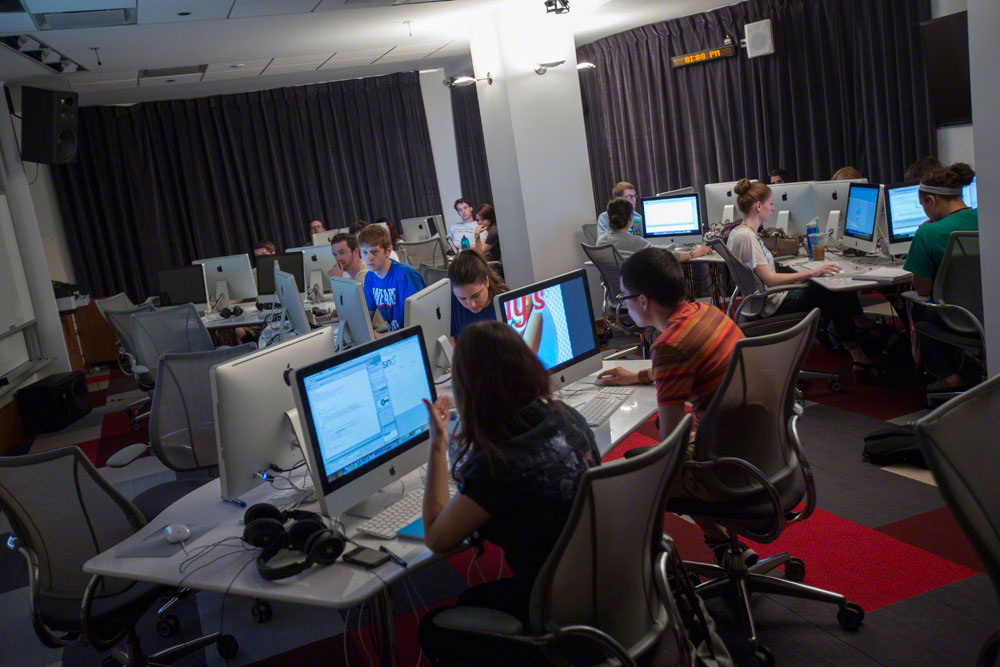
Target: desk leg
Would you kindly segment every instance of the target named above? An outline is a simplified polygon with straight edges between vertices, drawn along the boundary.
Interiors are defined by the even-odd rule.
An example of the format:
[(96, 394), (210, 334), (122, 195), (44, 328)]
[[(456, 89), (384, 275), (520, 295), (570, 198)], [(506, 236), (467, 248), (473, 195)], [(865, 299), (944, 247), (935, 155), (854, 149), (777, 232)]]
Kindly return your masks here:
[(695, 301), (695, 283), (692, 268), (688, 262), (680, 263), (685, 277), (686, 291), (686, 296), (688, 301), (693, 302)]
[(709, 270), (712, 287), (712, 296), (714, 305), (723, 310), (723, 291), (721, 287), (721, 277), (720, 270), (722, 265), (714, 262), (709, 264)]
[(382, 667), (396, 666), (396, 643), (391, 593), (389, 588), (384, 588), (371, 599), (372, 607), (372, 617), (373, 629), (378, 639), (378, 643), (381, 648), (379, 659)]

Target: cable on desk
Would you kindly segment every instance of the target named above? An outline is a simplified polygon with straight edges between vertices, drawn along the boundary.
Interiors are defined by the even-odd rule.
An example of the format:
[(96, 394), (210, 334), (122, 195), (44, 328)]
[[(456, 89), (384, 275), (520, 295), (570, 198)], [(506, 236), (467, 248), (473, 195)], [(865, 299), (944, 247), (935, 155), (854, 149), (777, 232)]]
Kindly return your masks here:
[[(219, 634), (223, 635), (223, 628), (226, 598), (234, 582), (242, 573), (250, 563), (255, 561), (258, 554), (254, 554), (252, 558), (248, 559), (233, 577), (227, 586), (223, 594), (220, 609), (220, 617)], [(228, 666), (229, 660), (223, 656), (223, 658)]]

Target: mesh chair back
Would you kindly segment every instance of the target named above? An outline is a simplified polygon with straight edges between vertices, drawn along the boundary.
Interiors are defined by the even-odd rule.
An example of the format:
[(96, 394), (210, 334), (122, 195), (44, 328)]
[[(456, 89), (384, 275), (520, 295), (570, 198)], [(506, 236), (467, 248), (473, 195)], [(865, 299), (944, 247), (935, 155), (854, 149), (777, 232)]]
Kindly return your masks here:
[(95, 301), (95, 305), (102, 316), (107, 321), (106, 311), (119, 311), (132, 309), (137, 307), (123, 291), (115, 295)]
[(418, 269), (418, 270), (426, 285), (431, 285), (442, 279), (448, 278), (448, 272), (446, 269), (438, 268), (425, 264), (421, 264)]
[[(0, 508), (11, 523), (13, 533), (36, 555), (39, 569), (39, 589), (42, 596), (63, 599), (81, 599), (92, 576), (83, 572), (83, 564), (92, 557), (116, 545), (144, 525), (145, 521), (138, 509), (103, 479), (78, 447), (64, 447), (26, 456), (0, 457)], [(106, 579), (98, 597), (116, 594), (132, 585), (127, 580)]]
[(613, 318), (617, 304), (617, 298), (621, 292), (620, 287), (620, 271), (624, 259), (615, 246), (611, 245), (594, 245), (580, 244), (587, 257), (599, 271), (605, 292), (604, 317)]
[[(819, 310), (815, 309), (796, 325), (782, 332), (742, 339), (736, 344), (726, 375), (706, 409), (698, 429), (695, 444), (694, 459), (704, 461), (724, 457), (737, 457), (754, 465), (780, 489), (797, 471), (798, 461), (789, 442), (790, 420), (793, 414), (795, 383), (814, 338), (819, 318)], [(748, 495), (760, 489), (760, 485), (740, 469), (721, 468), (714, 476), (705, 476), (707, 485), (724, 497), (737, 499), (743, 494)]]
[(654, 641), (668, 625), (667, 611), (656, 593), (652, 562), (654, 541), (658, 546), (662, 533), (662, 519), (667, 493), (677, 474), (690, 430), (691, 418), (688, 414), (665, 441), (637, 457), (619, 460), (587, 470), (582, 477), (565, 528), (534, 583), (529, 609), (529, 620), (532, 632), (539, 633), (577, 624), (589, 625), (607, 633), (633, 654)]
[(397, 243), (397, 250), (400, 257), (404, 262), (418, 269), (422, 263), (434, 268), (445, 268), (446, 265), (439, 238), (435, 235), (429, 239), (422, 241)]
[(131, 316), (135, 314), (155, 312), (156, 308), (149, 303), (122, 310), (107, 310), (102, 312), (114, 332), (120, 346), (123, 351), (135, 357), (136, 353), (136, 346), (131, 327)]
[(168, 353), (161, 356), (158, 363), (157, 380), (152, 400), (149, 426), (150, 444), (156, 456), (168, 467), (180, 471), (210, 467), (219, 464), (209, 373), (211, 367), (252, 352), (256, 346), (249, 343), (235, 347), (225, 347), (209, 351)]
[(151, 311), (133, 314), (131, 318), (131, 326), (136, 348), (136, 357), (140, 364), (149, 369), (155, 382), (159, 358), (169, 352), (192, 352), (213, 350), (214, 346), (211, 336), (199, 317), (193, 303)]
[[(720, 238), (714, 238), (707, 242), (724, 260), (731, 277), (739, 291), (739, 295), (745, 298), (751, 295), (764, 292), (766, 288), (754, 272), (733, 255), (729, 250), (725, 242)], [(741, 311), (741, 319), (747, 319), (759, 317), (766, 303), (762, 300), (756, 300)]]
[(1000, 486), (996, 482), (996, 472), (1000, 467), (1000, 448), (996, 448), (996, 435), (1000, 428), (1000, 376), (996, 376), (947, 402), (915, 423), (921, 450), (949, 507), (990, 574), (996, 590), (1000, 595)]
[(591, 246), (596, 245), (597, 239), (597, 223), (585, 223), (581, 225), (584, 238), (586, 244)]
[[(980, 266), (979, 233), (974, 231), (957, 231), (951, 233), (945, 254), (934, 281), (933, 294), (934, 302), (960, 306), (971, 312), (981, 325), (984, 320), (984, 310), (982, 292)], [(977, 327), (968, 317), (958, 312), (943, 309), (937, 311), (948, 326), (953, 329), (965, 333), (979, 333), (982, 327)]]

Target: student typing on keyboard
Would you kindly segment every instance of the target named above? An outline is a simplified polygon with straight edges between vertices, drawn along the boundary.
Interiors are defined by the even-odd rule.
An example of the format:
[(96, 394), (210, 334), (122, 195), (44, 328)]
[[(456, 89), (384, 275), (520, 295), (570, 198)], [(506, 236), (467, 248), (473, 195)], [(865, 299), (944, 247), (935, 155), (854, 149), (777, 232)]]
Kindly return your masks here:
[[(428, 407), (431, 433), (423, 513), (425, 544), (438, 553), (448, 553), (475, 532), (503, 549), (514, 576), (470, 588), (459, 597), (457, 605), (497, 608), (528, 623), (528, 600), (536, 577), (565, 525), (582, 471), (600, 462), (593, 433), (576, 411), (552, 397), (549, 374), (538, 359), (513, 329), (501, 322), (477, 322), (466, 327), (458, 339), (453, 359), (453, 390), (461, 423), (457, 431), (458, 449), (453, 470), (448, 469), (448, 429), (450, 400), (446, 395)], [(502, 642), (491, 652), (482, 637), (469, 644), (465, 634), (437, 626), (434, 620), (440, 610), (431, 611), (420, 620), (419, 643), (435, 664), (476, 658), (476, 664), (535, 664), (539, 657), (531, 648)], [(458, 493), (449, 499), (448, 475), (458, 480)], [(493, 655), (496, 662), (483, 662), (482, 655)]]
[[(635, 253), (624, 261), (620, 274), (620, 300), (626, 307), (631, 318), (640, 326), (652, 326), (663, 331), (651, 347), (652, 368), (636, 374), (621, 368), (610, 369), (599, 374), (598, 379), (607, 384), (656, 384), (660, 438), (665, 439), (684, 416), (686, 401), (692, 404), (696, 429), (701, 416), (724, 377), (736, 342), (744, 337), (742, 332), (728, 316), (711, 304), (685, 302), (685, 278), (679, 263), (669, 251), (659, 248), (650, 248)], [(706, 542), (720, 562), (729, 542), (726, 531), (705, 517), (693, 517), (705, 534)], [(707, 499), (698, 480), (699, 469), (682, 468), (681, 477), (674, 491), (674, 495)], [(746, 548), (743, 556), (750, 565), (758, 556)], [(689, 459), (693, 452), (693, 444), (685, 455)]]

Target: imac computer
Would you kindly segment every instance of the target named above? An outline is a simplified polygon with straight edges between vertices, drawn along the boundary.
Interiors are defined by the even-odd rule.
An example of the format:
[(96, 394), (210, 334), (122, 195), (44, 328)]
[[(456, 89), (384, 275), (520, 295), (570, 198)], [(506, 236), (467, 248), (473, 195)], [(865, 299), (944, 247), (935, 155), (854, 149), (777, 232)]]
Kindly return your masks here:
[(428, 413), (423, 401), (436, 401), (436, 396), (419, 327), (408, 327), (309, 366), (294, 369), (292, 376), (293, 395), (305, 442), (304, 448), (322, 513), (328, 516), (349, 513), (366, 514), (355, 506), (426, 462), (426, 446), (419, 446), (429, 439)]
[(557, 389), (601, 370), (602, 364), (585, 270), (581, 269), (498, 295), (494, 298), (498, 321), (504, 322), (517, 331), (536, 354), (550, 374), (553, 387)]
[(877, 184), (850, 183), (848, 195), (848, 202), (843, 234), (841, 243), (844, 247), (870, 254), (877, 254), (877, 225), (881, 203), (881, 186)]
[(189, 303), (194, 304), (199, 313), (203, 313), (207, 310), (209, 302), (203, 265), (190, 265), (182, 267), (160, 270), (158, 276), (159, 294), (161, 306), (183, 305)]
[(321, 246), (310, 246), (287, 249), (287, 253), (301, 252), (304, 257), (304, 280), (301, 284), (305, 286), (306, 293), (312, 295), (312, 301), (320, 301), (323, 293), (327, 294), (331, 292), (329, 271), (337, 264), (332, 245)]
[(918, 228), (928, 220), (927, 216), (919, 200), (919, 184), (914, 183), (885, 186), (885, 208), (886, 236), (890, 243), (889, 253), (894, 256), (908, 253), (911, 242)]
[(819, 181), (811, 183), (811, 190), (815, 215), (818, 219), (820, 229), (835, 242), (841, 239), (848, 198), (850, 183), (867, 183), (867, 179), (858, 179), (831, 181)]
[(451, 324), (452, 293), (449, 279), (444, 278), (407, 298), (404, 307), (404, 322), (407, 327), (419, 325), (423, 332), (425, 349), (428, 353), (432, 375), (438, 377), (450, 372), (453, 350), (450, 339)]
[(642, 199), (642, 206), (644, 217), (643, 236), (653, 244), (677, 244), (700, 243), (702, 239), (702, 234), (699, 198), (697, 194), (677, 194)]
[(966, 206), (970, 208), (978, 208), (978, 200), (977, 193), (976, 178), (974, 177), (971, 184), (963, 187), (963, 201)]
[(374, 331), (361, 284), (349, 278), (332, 277), (331, 282), (332, 297), (337, 314), (338, 322), (336, 340), (336, 348), (338, 352), (366, 343), (375, 339)]
[(798, 183), (777, 184), (769, 186), (772, 192), (775, 211), (767, 224), (768, 227), (777, 227), (790, 236), (800, 236), (806, 234), (808, 224), (816, 215), (810, 182), (800, 182)]
[(419, 217), (417, 218), (405, 218), (400, 221), (401, 233), (405, 242), (413, 242), (422, 241), (430, 239), (433, 234), (438, 233), (437, 228), (432, 218), (428, 217)]
[(312, 246), (325, 245), (331, 245), (333, 237), (339, 233), (349, 233), (349, 227), (333, 229), (311, 235)]
[(688, 186), (690, 187), (681, 188), (660, 193), (658, 193), (654, 196), (659, 197), (674, 195), (693, 194), (694, 195), (695, 191), (694, 187)]
[(264, 255), (256, 257), (257, 271), (257, 280), (258, 300), (265, 303), (275, 302), (276, 298), (275, 293), (274, 272), (276, 264), (281, 271), (292, 275), (295, 279), (297, 284), (304, 284), (303, 278), (304, 274), (304, 258), (302, 252), (290, 252), (271, 255)]
[(275, 263), (274, 273), (275, 293), (281, 306), (283, 323), (286, 319), (295, 335), (304, 335), (312, 330), (294, 277), (290, 274), (280, 270), (279, 265)]
[[(737, 195), (733, 189), (739, 181), (705, 184), (705, 219), (707, 228), (720, 227), (726, 223), (743, 217), (737, 206)], [(750, 182), (758, 182), (755, 178)]]
[(334, 329), (326, 327), (285, 342), (261, 349), (251, 354), (213, 367), (209, 374), (212, 397), (222, 497), (228, 500), (238, 499), (263, 481), (257, 473), (268, 470), (270, 464), (283, 469), (291, 468), (303, 455), (294, 442), (293, 430), (284, 413), (294, 407), (292, 392), (284, 377), (286, 369), (303, 367), (334, 355)]
[(257, 289), (248, 255), (244, 253), (239, 255), (195, 260), (192, 264), (200, 264), (204, 266), (206, 281), (209, 297), (214, 299), (223, 306), (228, 306), (230, 301), (253, 300), (257, 299)]

